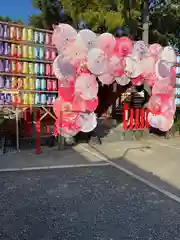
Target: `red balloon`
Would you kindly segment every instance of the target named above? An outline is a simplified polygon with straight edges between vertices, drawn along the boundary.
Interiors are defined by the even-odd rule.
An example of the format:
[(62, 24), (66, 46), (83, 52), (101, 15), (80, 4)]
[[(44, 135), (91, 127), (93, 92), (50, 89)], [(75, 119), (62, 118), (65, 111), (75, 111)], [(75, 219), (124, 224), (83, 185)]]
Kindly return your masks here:
[(132, 79), (131, 81), (133, 85), (138, 86), (142, 85), (144, 83), (144, 79), (141, 75), (137, 77)]
[(59, 96), (63, 98), (63, 100), (68, 102), (72, 102), (74, 97), (74, 85), (66, 87), (59, 87), (58, 94)]
[(95, 98), (91, 100), (85, 100), (86, 107), (86, 111), (88, 112), (92, 112), (95, 111), (98, 105), (98, 97)]
[(129, 55), (131, 53), (133, 45), (132, 41), (127, 37), (121, 37), (117, 39), (116, 42), (115, 50), (120, 57), (125, 57)]

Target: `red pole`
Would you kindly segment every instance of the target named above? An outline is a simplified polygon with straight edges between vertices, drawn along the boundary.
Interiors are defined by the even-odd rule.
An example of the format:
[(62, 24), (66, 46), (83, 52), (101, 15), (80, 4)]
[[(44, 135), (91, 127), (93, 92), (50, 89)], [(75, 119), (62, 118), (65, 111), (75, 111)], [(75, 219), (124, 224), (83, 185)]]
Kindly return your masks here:
[(132, 129), (133, 127), (134, 113), (134, 109), (132, 107), (130, 110), (130, 124), (129, 129)]
[(145, 128), (149, 129), (147, 128), (149, 128), (149, 124), (148, 117), (149, 109), (146, 109), (145, 120)]
[(41, 144), (40, 134), (41, 130), (40, 121), (40, 109), (37, 109), (36, 112), (36, 154), (40, 154)]
[(123, 119), (123, 129), (125, 129), (125, 131), (128, 127), (128, 104), (124, 104), (124, 108)]
[(45, 129), (46, 135), (47, 137), (50, 133), (49, 121), (49, 117), (48, 115), (45, 119)]
[(145, 122), (144, 119), (145, 121), (144, 116), (145, 112), (143, 107), (140, 111), (141, 111), (140, 116), (140, 128), (143, 129), (145, 128)]
[(138, 129), (139, 127), (139, 111), (138, 107), (135, 111), (135, 129)]
[(31, 136), (31, 120), (30, 109), (26, 109), (28, 110), (25, 110), (23, 116), (24, 114), (25, 126), (25, 136)]

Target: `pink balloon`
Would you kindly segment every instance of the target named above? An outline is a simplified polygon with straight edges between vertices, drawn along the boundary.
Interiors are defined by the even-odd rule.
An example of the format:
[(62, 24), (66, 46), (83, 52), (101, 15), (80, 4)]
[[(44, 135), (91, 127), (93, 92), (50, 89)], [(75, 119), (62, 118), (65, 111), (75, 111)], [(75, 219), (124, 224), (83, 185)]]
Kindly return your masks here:
[(59, 120), (61, 119), (57, 119), (55, 123), (57, 130), (61, 135), (66, 136), (75, 136), (80, 130), (80, 126), (75, 123), (77, 122), (72, 122), (71, 120), (61, 121)]
[(119, 77), (123, 75), (124, 71), (124, 60), (123, 58), (118, 56), (115, 54), (114, 54), (109, 58), (108, 67), (108, 68), (110, 72), (113, 76), (117, 76)]
[(170, 81), (172, 86), (175, 87), (176, 85), (176, 67), (172, 67), (171, 70), (171, 81)]
[(171, 75), (170, 66), (167, 61), (163, 60), (159, 60), (159, 62), (158, 60), (155, 66), (155, 72), (158, 79), (159, 80), (163, 81), (167, 81), (168, 79), (168, 82)]
[(161, 120), (162, 116), (158, 114), (159, 115), (152, 114), (150, 111), (148, 114), (148, 121), (150, 125), (151, 126), (158, 129), (161, 123)]
[(81, 113), (86, 111), (86, 104), (85, 100), (83, 100), (80, 94), (76, 93), (76, 95), (73, 100), (72, 105), (72, 111), (77, 113)]
[(171, 86), (170, 86), (168, 82), (162, 81), (164, 82), (158, 81), (154, 84), (154, 85), (152, 89), (152, 95), (164, 95), (168, 97), (174, 96), (174, 88)]
[(52, 44), (55, 45), (58, 50), (58, 51), (62, 51), (62, 48), (67, 44), (75, 40), (77, 33), (75, 29), (71, 26), (67, 24), (60, 24), (56, 26), (53, 32), (52, 39)]
[(171, 129), (172, 126), (174, 121), (173, 118), (173, 116), (171, 115), (168, 117), (166, 117), (160, 114), (161, 115), (154, 115), (151, 113), (149, 113), (148, 116), (148, 120), (150, 125), (153, 127), (165, 132)]
[(141, 70), (140, 61), (138, 61), (135, 59), (130, 55), (128, 56), (124, 59), (124, 72), (127, 76), (131, 78), (135, 78), (141, 75)]
[(95, 111), (96, 107), (97, 109), (98, 103), (98, 97), (95, 98), (91, 100), (84, 100), (81, 96), (77, 94), (74, 99), (72, 105), (72, 110), (80, 113), (85, 112), (91, 112)]
[(176, 106), (174, 97), (170, 97), (172, 98), (169, 98), (164, 101), (163, 102), (162, 108), (161, 112), (162, 110), (162, 115), (168, 118), (170, 116), (174, 116), (176, 111)]
[(116, 42), (115, 50), (120, 57), (125, 57), (129, 55), (131, 53), (133, 45), (132, 41), (127, 37), (121, 37), (117, 39)]
[(114, 75), (113, 75), (109, 73), (106, 73), (98, 77), (99, 81), (103, 84), (108, 85), (112, 84), (115, 80), (115, 79)]
[(169, 117), (164, 117), (162, 116), (159, 126), (158, 126), (160, 130), (165, 132), (170, 130), (174, 122), (173, 116), (172, 115), (170, 116), (169, 114)]
[(130, 83), (131, 80), (127, 75), (123, 74), (122, 76), (118, 77), (115, 78), (116, 81), (119, 85), (124, 86)]
[(88, 112), (86, 113), (93, 112), (96, 110), (96, 109), (98, 105), (99, 101), (98, 102), (98, 97), (95, 98), (91, 100), (84, 100), (80, 95), (76, 95), (75, 99), (74, 100), (72, 105), (72, 109), (75, 111), (79, 111), (79, 113), (83, 113)]
[(57, 78), (60, 79), (69, 77), (73, 77), (75, 73), (75, 68), (73, 64), (67, 59), (66, 58), (62, 58), (61, 55), (58, 55), (54, 61), (52, 66), (53, 70), (54, 73)]
[(87, 55), (88, 51), (89, 50), (82, 48), (84, 47), (78, 46), (78, 45), (74, 43), (69, 43), (71, 44), (68, 44), (65, 48), (63, 52), (64, 57), (70, 60), (73, 65), (76, 61), (83, 59), (85, 59)]
[(145, 77), (149, 75), (149, 74), (153, 74), (155, 70), (155, 66), (156, 60), (155, 61), (154, 57), (150, 56), (147, 56), (143, 57), (143, 58), (140, 63), (142, 73)]
[(69, 102), (64, 101), (61, 97), (59, 97), (54, 101), (53, 105), (53, 109), (54, 113), (55, 114), (57, 118), (62, 118), (62, 112), (72, 112), (72, 104)]
[(144, 79), (141, 75), (135, 78), (132, 78), (131, 83), (132, 81), (132, 84), (136, 86), (140, 86), (140, 85), (144, 84)]
[(157, 96), (151, 96), (148, 103), (148, 108), (152, 114), (160, 114), (161, 112), (162, 105), (162, 101), (161, 97)]
[(150, 45), (148, 51), (148, 53), (152, 56), (159, 56), (162, 51), (162, 49), (163, 49), (161, 45), (157, 43)]
[(76, 78), (74, 76), (70, 76), (72, 77), (69, 77), (58, 79), (58, 86), (62, 87), (67, 86), (69, 86), (69, 84), (75, 83)]
[(112, 53), (116, 44), (116, 40), (114, 36), (112, 34), (108, 33), (104, 33), (100, 35), (99, 35), (97, 39), (96, 38), (96, 42), (95, 47), (102, 49), (105, 53), (109, 55), (110, 54)]
[(78, 76), (84, 73), (89, 74), (91, 74), (87, 67), (87, 58), (83, 59), (76, 60), (76, 61), (74, 65), (76, 70), (76, 75)]
[(151, 87), (153, 87), (153, 86), (155, 83), (157, 79), (156, 75), (154, 74), (156, 73), (150, 73), (152, 74), (148, 74), (145, 78), (145, 82)]
[(79, 114), (78, 112), (73, 112), (72, 105), (69, 103), (63, 101), (62, 99), (58, 98), (54, 103), (53, 109), (57, 119), (55, 123), (55, 130), (54, 134), (56, 135), (59, 133), (61, 133), (63, 135), (69, 135), (73, 136), (77, 134), (80, 130), (80, 126), (77, 124), (76, 123), (76, 119), (78, 118)]
[(148, 51), (148, 47), (146, 43), (145, 45), (145, 42), (141, 40), (141, 41), (134, 42), (134, 43), (132, 51), (132, 56), (137, 60), (141, 60), (146, 54), (147, 56)]
[(97, 40), (97, 36), (96, 33), (95, 33), (88, 29), (83, 29), (79, 31), (76, 38), (76, 42), (75, 40), (76, 43), (79, 47), (87, 49), (87, 50), (93, 48), (95, 44), (96, 38)]
[(80, 93), (82, 98), (86, 100), (90, 100), (97, 96), (98, 92), (98, 84), (96, 78), (93, 74), (82, 74), (76, 78), (75, 87), (75, 91), (76, 93)]
[(81, 124), (81, 131), (84, 132), (89, 132), (93, 130), (95, 127), (96, 129), (97, 123), (97, 118), (95, 113), (93, 112), (91, 113), (85, 113), (80, 115), (79, 123)]

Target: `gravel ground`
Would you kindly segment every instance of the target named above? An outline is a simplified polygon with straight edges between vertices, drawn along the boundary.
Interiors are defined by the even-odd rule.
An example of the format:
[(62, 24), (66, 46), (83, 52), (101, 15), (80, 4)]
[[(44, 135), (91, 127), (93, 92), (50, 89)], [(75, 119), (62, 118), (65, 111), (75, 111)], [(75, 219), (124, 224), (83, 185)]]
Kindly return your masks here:
[(124, 173), (110, 166), (105, 166), (101, 167), (86, 167), (35, 171), (0, 173), (0, 239), (5, 240), (49, 240), (53, 239), (70, 240), (129, 240), (133, 239), (144, 240), (175, 240), (180, 239), (180, 208), (179, 204)]

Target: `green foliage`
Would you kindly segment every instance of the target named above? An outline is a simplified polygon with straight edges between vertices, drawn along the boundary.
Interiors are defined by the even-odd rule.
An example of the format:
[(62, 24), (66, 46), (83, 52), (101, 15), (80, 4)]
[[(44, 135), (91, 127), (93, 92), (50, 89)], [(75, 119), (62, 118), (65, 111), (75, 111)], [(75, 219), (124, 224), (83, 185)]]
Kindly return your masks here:
[[(94, 0), (32, 0), (33, 7), (40, 9), (40, 14), (32, 15), (29, 20), (30, 24), (36, 27), (43, 28), (52, 29), (54, 24), (57, 24), (63, 22), (70, 24), (77, 28), (79, 21), (82, 19), (90, 26), (93, 31), (101, 33), (105, 31), (113, 32), (116, 28), (128, 25), (129, 29), (129, 35), (135, 40), (142, 38), (142, 16), (145, 0), (100, 0), (102, 1)], [(150, 14), (150, 43), (157, 42), (163, 45), (170, 43), (180, 48), (180, 4), (178, 0), (172, 0), (172, 4), (157, 10), (152, 14)], [(63, 18), (60, 13), (60, 12), (63, 7), (65, 11)]]
[(23, 24), (23, 21), (21, 19), (15, 20), (10, 19), (12, 18), (0, 16), (0, 21), (11, 22), (21, 24)]
[(124, 26), (124, 18), (118, 12), (112, 11), (108, 11), (108, 12), (103, 9), (102, 10), (94, 11), (90, 10), (84, 11), (84, 12), (80, 14), (80, 18), (84, 19), (92, 28), (93, 31), (98, 32), (98, 29), (102, 27), (104, 27), (105, 30), (109, 32), (113, 32), (116, 28), (120, 26)]
[(62, 5), (65, 10), (66, 13), (70, 15), (70, 16), (73, 20), (74, 24), (77, 26), (78, 22), (82, 19), (91, 26), (92, 30), (97, 32), (99, 28), (103, 28), (102, 27), (106, 30), (110, 32), (114, 31), (117, 27), (123, 27), (125, 23), (125, 17), (124, 19), (122, 4), (119, 4), (121, 0), (117, 1), (103, 0), (99, 1), (93, 0), (61, 0)]
[(62, 21), (61, 20), (60, 14), (61, 8), (60, 2), (57, 0), (32, 0), (32, 3), (33, 7), (38, 9), (41, 11), (40, 14), (36, 14), (31, 16), (29, 19), (29, 24), (30, 24), (36, 27), (49, 29), (53, 29), (53, 25), (56, 24), (57, 24)]
[[(104, 29), (109, 30), (107, 31), (112, 32), (118, 27), (122, 27), (126, 24), (133, 27), (138, 26), (137, 22), (138, 22), (141, 15), (141, 9), (142, 1), (120, 0), (113, 1), (107, 0), (96, 1), (94, 0), (87, 0), (83, 1), (79, 0), (61, 0), (62, 5), (67, 13), (70, 15), (76, 25), (81, 18), (91, 26), (92, 30), (97, 31), (100, 27), (104, 26)], [(133, 24), (135, 20), (136, 24)]]
[[(142, 6), (144, 0), (107, 0), (102, 0), (100, 1), (94, 0), (47, 0), (32, 0), (33, 7), (40, 9), (41, 13), (34, 15), (30, 17), (30, 24), (37, 27), (42, 27), (52, 29), (53, 24), (56, 24), (60, 22), (64, 22), (72, 24), (73, 26), (77, 28), (79, 21), (82, 19), (90, 26), (93, 31), (97, 32), (101, 32), (105, 31), (114, 32), (115, 29), (119, 27), (129, 26), (131, 35), (136, 36), (138, 31), (136, 30), (140, 27), (140, 22)], [(65, 11), (65, 15), (61, 18), (60, 12), (63, 6)]]
[(37, 28), (44, 28), (44, 19), (42, 15), (42, 13), (38, 14), (35, 14), (31, 16), (30, 15), (29, 21), (29, 25), (33, 26)]
[(157, 10), (152, 14), (150, 16), (150, 42), (158, 42), (163, 45), (172, 44), (172, 45), (176, 45), (177, 48), (180, 48), (180, 3), (176, 1), (172, 1), (172, 4), (165, 7)]

